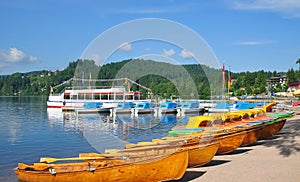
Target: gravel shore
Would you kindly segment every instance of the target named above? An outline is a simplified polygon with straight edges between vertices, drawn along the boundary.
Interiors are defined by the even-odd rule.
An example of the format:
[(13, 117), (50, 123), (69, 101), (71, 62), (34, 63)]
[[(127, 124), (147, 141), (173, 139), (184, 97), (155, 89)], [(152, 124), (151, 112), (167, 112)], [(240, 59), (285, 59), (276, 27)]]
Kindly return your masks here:
[(300, 115), (296, 115), (288, 119), (283, 129), (273, 137), (266, 140), (260, 140), (251, 146), (241, 147), (232, 153), (225, 155), (216, 155), (210, 163), (202, 167), (188, 169), (184, 176), (181, 180), (176, 180), (181, 182), (188, 181), (197, 181), (214, 182), (218, 181), (227, 182), (244, 181), (259, 182), (263, 181), (284, 182), (300, 181)]

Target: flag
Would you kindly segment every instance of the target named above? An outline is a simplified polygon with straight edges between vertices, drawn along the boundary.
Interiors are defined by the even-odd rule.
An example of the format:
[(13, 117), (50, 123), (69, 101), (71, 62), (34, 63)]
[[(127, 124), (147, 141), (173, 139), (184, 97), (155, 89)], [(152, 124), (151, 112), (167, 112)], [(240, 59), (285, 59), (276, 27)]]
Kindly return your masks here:
[(50, 95), (52, 95), (53, 91), (53, 87), (51, 85), (50, 87)]
[(232, 78), (230, 72), (230, 67), (229, 65), (228, 76), (228, 91), (229, 91), (232, 85)]
[(225, 67), (223, 62), (222, 69), (222, 81), (223, 85), (224, 85), (226, 81), (225, 78)]
[(229, 72), (228, 86), (228, 89), (229, 91), (232, 85), (232, 78)]

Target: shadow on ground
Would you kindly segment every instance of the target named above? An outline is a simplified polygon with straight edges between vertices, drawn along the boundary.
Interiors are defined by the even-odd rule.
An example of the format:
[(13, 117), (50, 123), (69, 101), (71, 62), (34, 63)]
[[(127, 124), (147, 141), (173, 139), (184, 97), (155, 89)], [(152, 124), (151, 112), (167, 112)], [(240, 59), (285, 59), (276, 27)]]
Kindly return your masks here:
[(246, 153), (249, 151), (253, 150), (251, 149), (245, 149), (239, 148), (229, 153), (225, 154), (218, 154), (219, 156), (226, 155), (234, 155)]
[(169, 182), (187, 182), (197, 178), (205, 174), (206, 172), (205, 170), (204, 172), (198, 171), (186, 171), (184, 175), (181, 179), (177, 180), (172, 180)]
[(286, 123), (283, 129), (278, 133), (274, 136), (268, 139), (264, 140), (263, 141), (263, 146), (270, 147), (275, 147), (279, 150), (279, 154), (285, 157), (289, 157), (291, 155), (295, 154), (300, 151), (300, 120), (289, 120), (291, 121), (286, 121)]
[(230, 162), (230, 160), (216, 160), (214, 159), (207, 164), (203, 166), (199, 166), (202, 167), (207, 167), (216, 166), (224, 164), (228, 162)]

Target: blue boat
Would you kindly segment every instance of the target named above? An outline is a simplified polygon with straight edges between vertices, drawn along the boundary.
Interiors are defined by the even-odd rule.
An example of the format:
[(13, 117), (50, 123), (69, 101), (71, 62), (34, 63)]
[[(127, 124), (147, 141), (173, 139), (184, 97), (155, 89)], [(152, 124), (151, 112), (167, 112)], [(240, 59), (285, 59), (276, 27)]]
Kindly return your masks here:
[(159, 109), (161, 113), (177, 113), (177, 104), (173, 102), (163, 102), (162, 104), (161, 102)]
[(156, 104), (149, 102), (140, 102), (136, 104), (135, 110), (135, 114), (145, 114), (154, 113), (154, 111)]
[(87, 102), (83, 104), (83, 108), (76, 108), (75, 111), (77, 115), (80, 114), (91, 114), (106, 113), (110, 113), (110, 109), (112, 108), (103, 107), (103, 103), (101, 102)]
[(225, 102), (218, 102), (214, 108), (209, 108), (208, 111), (210, 113), (217, 113), (230, 112), (228, 111), (232, 110), (233, 106), (233, 104)]
[(186, 114), (187, 113), (197, 113), (204, 112), (204, 108), (200, 108), (199, 106), (199, 102), (191, 101), (187, 102), (183, 102), (181, 105), (181, 112)]
[(99, 108), (104, 104), (101, 102), (86, 102), (83, 104), (83, 108), (86, 109)]
[(242, 102), (238, 102), (233, 105), (233, 109), (238, 110), (252, 109), (253, 108), (257, 105), (256, 103)]
[(117, 105), (116, 110), (116, 114), (131, 114), (132, 112), (132, 110), (135, 106), (136, 105), (132, 102), (119, 102)]

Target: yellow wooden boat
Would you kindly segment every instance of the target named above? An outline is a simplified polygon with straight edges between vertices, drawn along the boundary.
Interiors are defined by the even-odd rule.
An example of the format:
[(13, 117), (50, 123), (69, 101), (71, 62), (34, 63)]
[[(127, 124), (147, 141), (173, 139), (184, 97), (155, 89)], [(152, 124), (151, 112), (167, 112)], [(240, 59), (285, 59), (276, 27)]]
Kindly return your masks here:
[(196, 146), (188, 147), (188, 153), (189, 157), (188, 161), (188, 167), (197, 167), (202, 166), (208, 163), (212, 160), (216, 153), (219, 148), (220, 144), (216, 142), (212, 142), (204, 146)]
[(223, 135), (215, 137), (215, 141), (220, 143), (220, 146), (217, 152), (217, 154), (226, 154), (232, 152), (238, 148), (242, 143), (246, 135), (246, 132), (235, 132), (237, 133), (226, 134), (222, 136)]
[(276, 121), (268, 123), (262, 126), (263, 128), (262, 134), (260, 135), (259, 139), (265, 139), (269, 138), (273, 136), (282, 129), (285, 124), (286, 120), (287, 119), (281, 119), (278, 121)]
[[(83, 162), (58, 164), (36, 163), (28, 165), (20, 163), (14, 170), (19, 180), (29, 182), (40, 182), (44, 181), (59, 182), (70, 182), (79, 181), (83, 182), (106, 181), (161, 181), (179, 179), (184, 175), (188, 164), (188, 154), (187, 150), (177, 150), (176, 152), (160, 155), (155, 155), (128, 157), (116, 157), (110, 158), (104, 157), (102, 160), (101, 157), (90, 157), (68, 158), (66, 160), (83, 160)], [(50, 157), (50, 162), (54, 161)]]
[(246, 131), (246, 135), (241, 145), (241, 146), (245, 146), (250, 145), (254, 143), (258, 140), (261, 135), (263, 131), (263, 128), (260, 126), (247, 130)]
[(150, 150), (151, 151), (153, 147), (159, 147), (165, 151), (171, 148), (180, 148), (183, 150), (187, 150), (189, 155), (188, 162), (188, 167), (192, 167), (201, 166), (206, 164), (210, 162), (215, 155), (218, 149), (220, 144), (218, 142), (214, 142), (211, 138), (206, 138), (204, 139), (198, 136), (194, 136), (187, 138), (171, 137), (169, 138), (155, 139), (151, 142), (140, 142), (136, 144), (127, 144), (125, 149), (119, 150), (106, 150), (106, 154), (115, 154), (119, 152), (124, 153), (130, 154), (139, 155), (144, 151)]
[[(246, 136), (250, 138), (245, 140), (245, 143), (251, 140), (252, 133), (247, 131), (245, 128), (238, 128), (235, 126), (227, 126), (223, 124), (216, 126), (212, 126), (214, 121), (221, 121), (219, 122), (224, 123), (225, 118), (222, 120), (221, 116), (219, 116), (215, 115), (211, 117), (209, 116), (199, 116), (191, 118), (186, 126), (186, 128), (202, 127), (206, 129), (204, 131), (200, 131), (196, 133), (193, 133), (193, 135), (203, 135), (201, 136), (209, 135), (214, 137), (215, 142), (221, 143), (220, 144), (218, 151), (217, 149), (217, 154), (224, 154), (229, 153), (235, 150), (240, 146), (241, 146)], [(233, 115), (227, 115), (222, 117), (225, 117), (233, 118), (235, 117), (239, 117), (241, 116)], [(214, 120), (213, 122), (212, 120), (213, 118)]]

